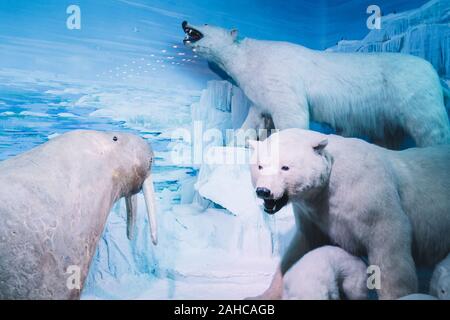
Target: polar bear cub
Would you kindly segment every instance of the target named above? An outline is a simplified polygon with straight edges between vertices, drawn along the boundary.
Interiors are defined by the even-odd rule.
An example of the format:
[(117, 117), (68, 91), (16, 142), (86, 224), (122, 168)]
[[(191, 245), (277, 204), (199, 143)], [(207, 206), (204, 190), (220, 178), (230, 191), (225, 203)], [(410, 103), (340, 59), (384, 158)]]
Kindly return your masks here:
[(450, 253), (444, 260), (437, 265), (433, 273), (430, 283), (430, 294), (442, 300), (450, 300)]
[(348, 299), (355, 300), (367, 299), (368, 292), (366, 266), (362, 260), (348, 253), (344, 250), (338, 247), (332, 246), (324, 246), (310, 252), (304, 256), (293, 266), (289, 270), (285, 275), (283, 279), (283, 299), (312, 300), (337, 300), (344, 297)]

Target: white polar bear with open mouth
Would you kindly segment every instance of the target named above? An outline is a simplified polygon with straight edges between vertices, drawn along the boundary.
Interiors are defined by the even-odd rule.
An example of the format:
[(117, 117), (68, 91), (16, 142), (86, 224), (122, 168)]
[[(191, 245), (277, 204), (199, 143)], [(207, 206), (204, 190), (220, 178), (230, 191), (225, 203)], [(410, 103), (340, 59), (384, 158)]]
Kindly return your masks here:
[(396, 148), (404, 136), (410, 136), (419, 147), (449, 143), (450, 139), (449, 119), (444, 104), (444, 94), (437, 74), (430, 63), (418, 57), (395, 53), (340, 53), (317, 51), (286, 42), (262, 41), (248, 38), (238, 41), (236, 29), (231, 31), (213, 26), (191, 26), (185, 21), (182, 26), (186, 36), (183, 42), (199, 54), (220, 67), (237, 83), (253, 104), (242, 129), (258, 129), (266, 116), (270, 116), (276, 129), (300, 128), (308, 129), (310, 120), (328, 124), (339, 134), (345, 136), (366, 136), (378, 144)]
[(443, 259), (450, 251), (450, 145), (394, 151), (382, 148), (359, 139), (349, 138), (298, 129), (287, 129), (274, 134), (262, 142), (249, 141), (255, 150), (251, 166), (252, 180), (257, 196), (264, 201), (264, 211), (273, 215), (290, 201), (293, 206), (297, 228), (297, 233), (283, 257), (280, 268), (270, 290), (265, 294), (265, 298), (280, 298), (282, 290), (281, 276), (298, 260), (305, 254), (314, 249), (326, 245), (335, 245), (356, 256), (367, 256), (369, 264), (380, 267), (381, 287), (377, 294), (383, 299), (395, 299), (417, 292), (416, 265), (433, 266)]

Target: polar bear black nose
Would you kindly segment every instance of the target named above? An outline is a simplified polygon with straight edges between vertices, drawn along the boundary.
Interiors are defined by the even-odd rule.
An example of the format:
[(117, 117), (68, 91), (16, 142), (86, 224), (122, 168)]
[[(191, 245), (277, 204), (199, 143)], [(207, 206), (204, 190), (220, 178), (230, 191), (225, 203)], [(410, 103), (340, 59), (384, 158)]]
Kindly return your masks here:
[(266, 199), (270, 198), (271, 194), (271, 191), (268, 189), (263, 187), (260, 187), (256, 188), (256, 193), (259, 198)]

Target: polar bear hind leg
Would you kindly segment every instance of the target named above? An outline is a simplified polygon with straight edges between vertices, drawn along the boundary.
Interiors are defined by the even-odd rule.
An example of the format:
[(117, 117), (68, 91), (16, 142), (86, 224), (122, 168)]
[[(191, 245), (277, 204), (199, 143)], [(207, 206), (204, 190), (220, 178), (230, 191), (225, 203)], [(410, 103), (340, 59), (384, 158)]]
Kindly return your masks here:
[(439, 105), (434, 104), (425, 104), (423, 112), (417, 113), (411, 113), (405, 116), (405, 121), (404, 128), (407, 133), (415, 142), (417, 147), (422, 147), (446, 144), (450, 143), (450, 130), (449, 119), (444, 107), (443, 104)]
[[(449, 119), (444, 102), (445, 92), (442, 87), (439, 79), (433, 67), (428, 62), (423, 61), (417, 63), (414, 72), (415, 78), (405, 86), (399, 88), (399, 95), (405, 99), (399, 101), (400, 105), (395, 114), (390, 115), (391, 120), (401, 125), (404, 130), (415, 142), (418, 147), (432, 146), (446, 144), (450, 143), (450, 128)], [(410, 68), (410, 64), (406, 67)]]

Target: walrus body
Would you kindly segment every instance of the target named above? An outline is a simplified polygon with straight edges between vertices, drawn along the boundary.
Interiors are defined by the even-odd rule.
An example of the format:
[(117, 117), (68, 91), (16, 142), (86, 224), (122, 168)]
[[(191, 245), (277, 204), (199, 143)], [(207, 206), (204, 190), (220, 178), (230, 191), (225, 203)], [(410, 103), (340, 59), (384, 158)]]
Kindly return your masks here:
[[(152, 236), (156, 244), (154, 212), (153, 186), (149, 173), (153, 155), (151, 149), (144, 140), (131, 134), (88, 131), (74, 131), (58, 137), (28, 152), (0, 163), (0, 284), (0, 299), (75, 299), (79, 298), (98, 240), (102, 233), (108, 215), (114, 203), (122, 197), (126, 197), (129, 227), (133, 225), (136, 208), (134, 195), (143, 189), (151, 223), (153, 229)], [(78, 271), (80, 279), (76, 279)]]

